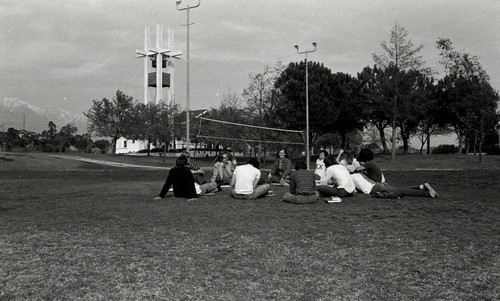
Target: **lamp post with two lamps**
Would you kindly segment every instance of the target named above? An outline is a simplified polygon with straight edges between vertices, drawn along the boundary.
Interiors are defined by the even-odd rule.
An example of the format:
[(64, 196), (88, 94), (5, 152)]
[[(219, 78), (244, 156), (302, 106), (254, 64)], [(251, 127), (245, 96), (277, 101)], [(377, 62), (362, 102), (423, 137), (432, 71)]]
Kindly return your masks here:
[(187, 23), (183, 26), (186, 26), (187, 30), (187, 49), (186, 60), (187, 68), (186, 75), (187, 73), (186, 92), (186, 139), (187, 149), (189, 152), (190, 146), (190, 122), (189, 118), (190, 104), (190, 71), (189, 64), (190, 58), (189, 60), (190, 53), (189, 49), (190, 47), (189, 39), (190, 41), (189, 29), (190, 25), (195, 23), (189, 23), (189, 16), (190, 10), (200, 6), (200, 0), (198, 0), (197, 4), (193, 6), (188, 5), (182, 8), (179, 7), (183, 0), (177, 0), (176, 3), (177, 10), (181, 11), (186, 9), (187, 13)]
[(305, 78), (306, 84), (306, 158), (307, 168), (309, 171), (310, 167), (310, 157), (309, 136), (309, 106), (308, 85), (308, 65), (307, 67), (308, 62), (307, 57), (308, 59), (308, 53), (312, 53), (312, 52), (316, 51), (317, 42), (313, 42), (314, 49), (310, 50), (299, 51), (299, 46), (297, 45), (293, 46), (296, 48), (298, 54), (305, 54), (305, 66), (306, 74)]

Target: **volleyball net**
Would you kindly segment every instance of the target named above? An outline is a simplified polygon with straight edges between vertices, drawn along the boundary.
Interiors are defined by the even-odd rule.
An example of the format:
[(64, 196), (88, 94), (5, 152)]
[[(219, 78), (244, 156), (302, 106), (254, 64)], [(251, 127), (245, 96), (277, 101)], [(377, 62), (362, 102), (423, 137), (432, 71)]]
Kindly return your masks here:
[(247, 147), (253, 148), (258, 145), (265, 149), (274, 148), (278, 148), (286, 146), (304, 147), (304, 132), (297, 130), (282, 129), (256, 125), (238, 123), (234, 122), (219, 120), (203, 117), (199, 117), (199, 131), (197, 137), (200, 141), (207, 143), (226, 145), (236, 148), (243, 149)]

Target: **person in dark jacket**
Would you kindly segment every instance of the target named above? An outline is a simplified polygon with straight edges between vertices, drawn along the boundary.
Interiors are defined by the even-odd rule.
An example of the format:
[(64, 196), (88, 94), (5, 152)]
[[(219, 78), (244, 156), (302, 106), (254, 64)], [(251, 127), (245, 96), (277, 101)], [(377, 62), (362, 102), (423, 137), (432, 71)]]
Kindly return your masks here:
[(276, 154), (277, 159), (272, 167), (270, 172), (268, 176), (272, 183), (279, 183), (283, 186), (289, 186), (290, 178), (290, 174), (292, 171), (292, 162), (288, 159), (288, 155), (285, 149), (280, 149)]
[(188, 161), (185, 156), (181, 156), (176, 159), (176, 166), (171, 169), (161, 191), (159, 195), (160, 198), (165, 198), (166, 195), (171, 187), (173, 187), (174, 196), (183, 198), (187, 198), (190, 200), (196, 199), (197, 195), (195, 187), (195, 182), (191, 170), (187, 167)]

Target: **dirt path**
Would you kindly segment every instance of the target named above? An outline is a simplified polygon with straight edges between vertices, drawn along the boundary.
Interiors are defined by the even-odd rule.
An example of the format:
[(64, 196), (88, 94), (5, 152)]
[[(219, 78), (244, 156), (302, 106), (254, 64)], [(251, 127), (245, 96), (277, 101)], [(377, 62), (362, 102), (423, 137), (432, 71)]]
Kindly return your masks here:
[(49, 155), (52, 157), (64, 159), (76, 160), (89, 163), (100, 164), (116, 167), (122, 167), (129, 168), (127, 167), (136, 168), (148, 169), (157, 170), (168, 170), (171, 168), (169, 167), (151, 166), (147, 166), (135, 164), (132, 164), (116, 162), (101, 160), (87, 158), (81, 157), (62, 155)]

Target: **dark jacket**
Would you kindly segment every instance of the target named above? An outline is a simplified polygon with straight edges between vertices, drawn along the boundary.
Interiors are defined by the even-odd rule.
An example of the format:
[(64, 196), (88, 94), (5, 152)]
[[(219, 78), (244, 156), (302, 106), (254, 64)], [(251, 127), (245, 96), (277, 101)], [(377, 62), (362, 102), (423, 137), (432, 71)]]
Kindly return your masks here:
[(279, 159), (276, 160), (271, 169), (270, 173), (273, 175), (280, 175), (282, 179), (283, 178), (286, 178), (292, 171), (292, 164), (291, 160), (285, 157), (282, 162), (282, 168), (280, 171), (279, 166)]
[(190, 169), (186, 167), (173, 167), (170, 171), (166, 181), (159, 195), (163, 199), (172, 185), (173, 187), (174, 194), (176, 197), (189, 198), (196, 198), (197, 196), (194, 183), (195, 183), (193, 176)]

